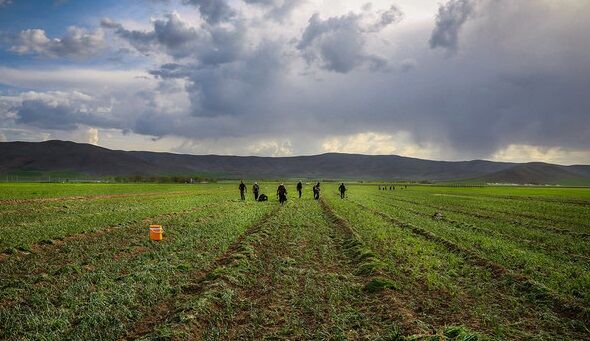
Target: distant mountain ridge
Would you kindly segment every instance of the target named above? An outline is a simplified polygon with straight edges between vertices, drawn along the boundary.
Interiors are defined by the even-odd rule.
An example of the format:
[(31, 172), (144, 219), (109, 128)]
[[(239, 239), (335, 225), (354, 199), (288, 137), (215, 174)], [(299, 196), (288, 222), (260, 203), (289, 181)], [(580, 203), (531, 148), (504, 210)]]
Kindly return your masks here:
[(564, 166), (542, 163), (532, 163), (520, 164), (479, 160), (454, 162), (425, 160), (394, 155), (369, 155), (330, 153), (311, 156), (279, 157), (196, 155), (135, 151), (111, 150), (93, 145), (54, 140), (43, 142), (0, 142), (0, 174), (11, 174), (16, 172), (29, 171), (47, 172), (54, 171), (68, 171), (90, 176), (173, 175), (201, 175), (223, 178), (256, 178), (263, 179), (308, 178), (339, 179), (410, 180), (478, 180), (490, 182), (528, 183), (558, 183), (562, 181), (590, 180), (590, 165)]

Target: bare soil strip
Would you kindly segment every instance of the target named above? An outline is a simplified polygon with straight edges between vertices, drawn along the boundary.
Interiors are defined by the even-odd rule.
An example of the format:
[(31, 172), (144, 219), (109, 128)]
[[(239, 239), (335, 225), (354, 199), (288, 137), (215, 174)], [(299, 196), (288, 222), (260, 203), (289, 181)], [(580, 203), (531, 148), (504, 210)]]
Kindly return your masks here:
[(559, 315), (569, 318), (579, 319), (588, 324), (590, 323), (590, 311), (580, 302), (571, 298), (565, 298), (539, 283), (524, 275), (508, 269), (499, 264), (484, 258), (472, 250), (462, 247), (431, 232), (406, 222), (404, 222), (389, 215), (356, 202), (355, 204), (380, 216), (386, 220), (397, 226), (409, 229), (413, 233), (444, 246), (450, 251), (463, 255), (465, 259), (476, 265), (486, 267), (491, 270), (494, 277), (504, 277), (509, 279), (516, 283), (520, 289), (529, 292), (534, 292), (538, 297), (547, 298), (551, 303), (552, 310)]

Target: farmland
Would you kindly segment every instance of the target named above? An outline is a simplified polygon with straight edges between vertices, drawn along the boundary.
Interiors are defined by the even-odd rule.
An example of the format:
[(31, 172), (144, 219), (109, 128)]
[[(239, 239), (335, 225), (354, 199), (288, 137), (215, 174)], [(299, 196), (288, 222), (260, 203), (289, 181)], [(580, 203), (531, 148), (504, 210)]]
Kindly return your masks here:
[[(303, 199), (296, 199), (294, 184), (288, 184), (289, 200), (281, 207), (275, 197), (276, 183), (262, 183), (262, 192), (270, 196), (269, 202), (255, 203), (250, 192), (246, 201), (240, 201), (236, 183), (190, 185), (102, 184), (0, 184), (0, 339), (108, 339), (414, 339), (418, 340), (551, 339), (590, 339), (590, 188), (500, 187), (461, 188), (428, 186), (396, 186), (395, 190), (379, 190), (376, 184), (349, 184), (346, 199), (340, 200), (336, 183), (323, 183), (321, 201), (312, 200), (311, 184), (305, 184)], [(148, 225), (164, 225), (164, 241), (157, 242), (148, 240)]]

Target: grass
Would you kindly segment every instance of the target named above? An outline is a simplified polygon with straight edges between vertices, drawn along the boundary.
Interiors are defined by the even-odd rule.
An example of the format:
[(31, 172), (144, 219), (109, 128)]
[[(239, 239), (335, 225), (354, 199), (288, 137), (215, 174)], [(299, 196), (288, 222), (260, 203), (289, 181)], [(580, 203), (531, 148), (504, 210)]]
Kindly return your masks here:
[[(274, 196), (276, 183), (260, 183), (271, 201), (264, 203), (240, 200), (236, 183), (185, 185), (125, 184), (18, 184), (0, 184), (0, 303), (0, 339), (359, 339), (388, 340), (589, 339), (588, 316), (583, 314), (590, 306), (590, 226), (590, 189), (511, 187), (457, 188), (430, 186), (411, 186), (393, 191), (378, 191), (376, 185), (350, 185), (347, 199), (341, 200), (336, 192), (337, 184), (323, 183), (321, 201), (312, 200), (311, 189), (306, 187), (303, 199), (296, 199), (294, 184), (288, 184), (289, 200), (281, 207)], [(162, 242), (149, 242), (147, 227), (151, 222), (164, 225), (165, 237)]]

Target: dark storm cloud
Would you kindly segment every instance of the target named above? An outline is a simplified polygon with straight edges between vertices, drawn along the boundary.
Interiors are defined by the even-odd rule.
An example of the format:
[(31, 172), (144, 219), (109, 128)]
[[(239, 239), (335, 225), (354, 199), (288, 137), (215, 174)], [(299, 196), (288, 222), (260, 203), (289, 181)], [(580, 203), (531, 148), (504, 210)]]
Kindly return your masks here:
[(113, 29), (117, 35), (127, 41), (140, 52), (145, 53), (149, 53), (153, 52), (154, 47), (161, 46), (165, 48), (173, 56), (178, 58), (185, 56), (189, 53), (193, 43), (199, 40), (200, 36), (195, 28), (190, 27), (175, 14), (167, 14), (165, 20), (155, 20), (153, 31), (138, 31), (125, 29), (122, 25), (105, 18), (101, 22), (102, 28)]
[(167, 53), (175, 58), (193, 57), (203, 64), (219, 64), (235, 60), (244, 46), (244, 30), (238, 22), (234, 27), (209, 26), (201, 28), (192, 27), (175, 13), (169, 13), (164, 18), (154, 21), (153, 31), (143, 31), (129, 30), (109, 19), (103, 19), (100, 24), (105, 28), (114, 29), (115, 34), (128, 42), (139, 51), (146, 54), (158, 52), (163, 48)]
[(299, 41), (297, 47), (301, 52), (308, 64), (319, 63), (320, 67), (324, 69), (341, 73), (346, 73), (361, 65), (366, 64), (373, 70), (381, 70), (386, 66), (387, 62), (384, 58), (365, 52), (366, 34), (379, 32), (387, 26), (400, 20), (403, 14), (397, 7), (393, 6), (388, 10), (381, 13), (377, 20), (367, 25), (363, 22), (364, 18), (362, 14), (349, 13), (343, 16), (333, 17), (323, 20), (317, 12), (309, 20), (308, 24)]
[(291, 14), (294, 9), (298, 6), (305, 2), (302, 0), (244, 0), (244, 2), (249, 4), (263, 6), (267, 8), (268, 10), (266, 17), (276, 21), (282, 21)]
[(85, 110), (81, 110), (81, 106), (68, 103), (53, 103), (43, 99), (28, 99), (23, 101), (21, 105), (17, 107), (17, 117), (16, 122), (20, 124), (25, 124), (36, 127), (45, 129), (66, 130), (74, 130), (81, 124), (99, 127), (117, 128), (121, 127), (121, 123), (97, 113)]
[[(587, 149), (590, 144), (590, 97), (586, 94), (590, 80), (590, 41), (585, 37), (590, 27), (590, 3), (580, 1), (565, 7), (548, 1), (522, 2), (507, 0), (487, 0), (467, 1), (453, 0), (441, 6), (435, 22), (422, 26), (412, 23), (399, 30), (394, 26), (402, 17), (396, 6), (374, 11), (367, 6), (361, 12), (328, 17), (313, 13), (299, 31), (282, 27), (275, 32), (259, 23), (252, 28), (239, 12), (221, 24), (201, 23), (198, 27), (173, 14), (154, 21), (148, 31), (131, 30), (118, 23), (104, 19), (102, 26), (147, 56), (156, 55), (163, 65), (151, 67), (152, 82), (162, 82), (160, 86), (139, 91), (112, 95), (113, 113), (101, 114), (96, 110), (101, 100), (28, 102), (14, 109), (21, 124), (58, 128), (56, 121), (68, 128), (81, 124), (127, 129), (140, 134), (187, 137), (198, 143), (199, 139), (256, 138), (261, 137), (290, 142), (296, 154), (321, 151), (322, 138), (370, 132), (385, 134), (407, 133), (418, 146), (439, 146), (441, 153), (438, 158), (484, 158), (511, 144)], [(253, 6), (271, 9), (279, 3), (274, 1), (247, 1)], [(461, 52), (444, 56), (431, 49), (438, 48), (456, 52), (460, 45)], [(185, 101), (177, 108), (176, 96)], [(280, 24), (273, 21), (269, 25), (273, 30)], [(544, 23), (531, 29), (531, 23)]]
[[(208, 117), (228, 116), (245, 120), (249, 117), (256, 121), (260, 121), (262, 117), (272, 112), (275, 92), (279, 87), (281, 75), (287, 65), (283, 55), (283, 47), (279, 44), (266, 41), (258, 45), (257, 48), (242, 56), (239, 61), (225, 64), (205, 65), (207, 66), (188, 64), (166, 64), (155, 70), (151, 70), (152, 74), (163, 79), (183, 79), (188, 81), (186, 91), (190, 94), (191, 106), (191, 116)], [(244, 131), (231, 133), (241, 134), (252, 128), (249, 123), (243, 125)], [(228, 132), (235, 128), (230, 126)], [(212, 131), (207, 131), (208, 135)]]
[[(450, 154), (459, 153), (465, 157), (484, 157), (512, 143), (579, 148), (590, 143), (590, 103), (582, 93), (590, 82), (590, 48), (583, 38), (587, 21), (577, 20), (575, 25), (563, 25), (575, 12), (558, 12), (546, 5), (514, 3), (506, 1), (479, 2), (481, 14), (474, 18), (462, 43), (463, 52), (451, 58), (442, 58), (426, 49), (417, 49), (397, 62), (372, 52), (367, 46), (368, 39), (383, 32), (382, 28), (399, 21), (401, 15), (395, 6), (386, 11), (354, 13), (323, 19), (317, 14), (311, 17), (295, 48), (310, 67), (319, 67), (321, 81), (303, 74), (296, 76), (288, 73), (297, 63), (297, 57), (282, 40), (270, 41), (248, 50), (231, 47), (223, 64), (217, 56), (209, 62), (205, 51), (217, 51), (228, 45), (220, 38), (212, 39), (211, 26), (190, 36), (203, 47), (187, 55), (189, 61), (163, 65), (151, 72), (162, 79), (184, 79), (191, 103), (190, 116), (171, 117), (152, 112), (141, 117), (136, 126), (137, 132), (162, 136), (175, 134), (190, 137), (229, 137), (267, 134), (271, 136), (292, 136), (303, 150), (319, 141), (307, 137), (329, 134), (353, 134), (367, 131), (388, 132), (407, 131), (417, 143), (442, 145)], [(435, 30), (436, 46), (457, 47), (457, 33), (474, 8), (454, 1), (441, 7)], [(411, 38), (418, 46), (434, 38), (430, 28), (424, 27)], [(546, 17), (545, 26), (532, 31), (518, 23), (524, 18), (530, 23)], [(377, 72), (396, 62), (402, 72)], [(174, 57), (185, 40), (166, 49)], [(246, 29), (238, 35), (228, 30), (230, 43), (245, 34)], [(352, 78), (331, 78), (331, 72)], [(204, 40), (196, 36), (210, 37)]]
[(196, 6), (204, 19), (211, 24), (215, 24), (220, 22), (225, 21), (235, 16), (235, 11), (227, 4), (225, 0), (183, 0), (183, 3), (190, 5)]
[(389, 9), (380, 13), (376, 22), (369, 27), (370, 30), (374, 32), (378, 32), (388, 26), (392, 24), (397, 23), (403, 18), (403, 13), (396, 5), (392, 5)]
[(440, 5), (436, 19), (435, 27), (432, 33), (429, 41), (431, 48), (444, 48), (451, 52), (457, 51), (458, 45), (458, 37), (463, 24), (471, 17), (474, 12), (476, 0), (451, 0), (444, 4)]

